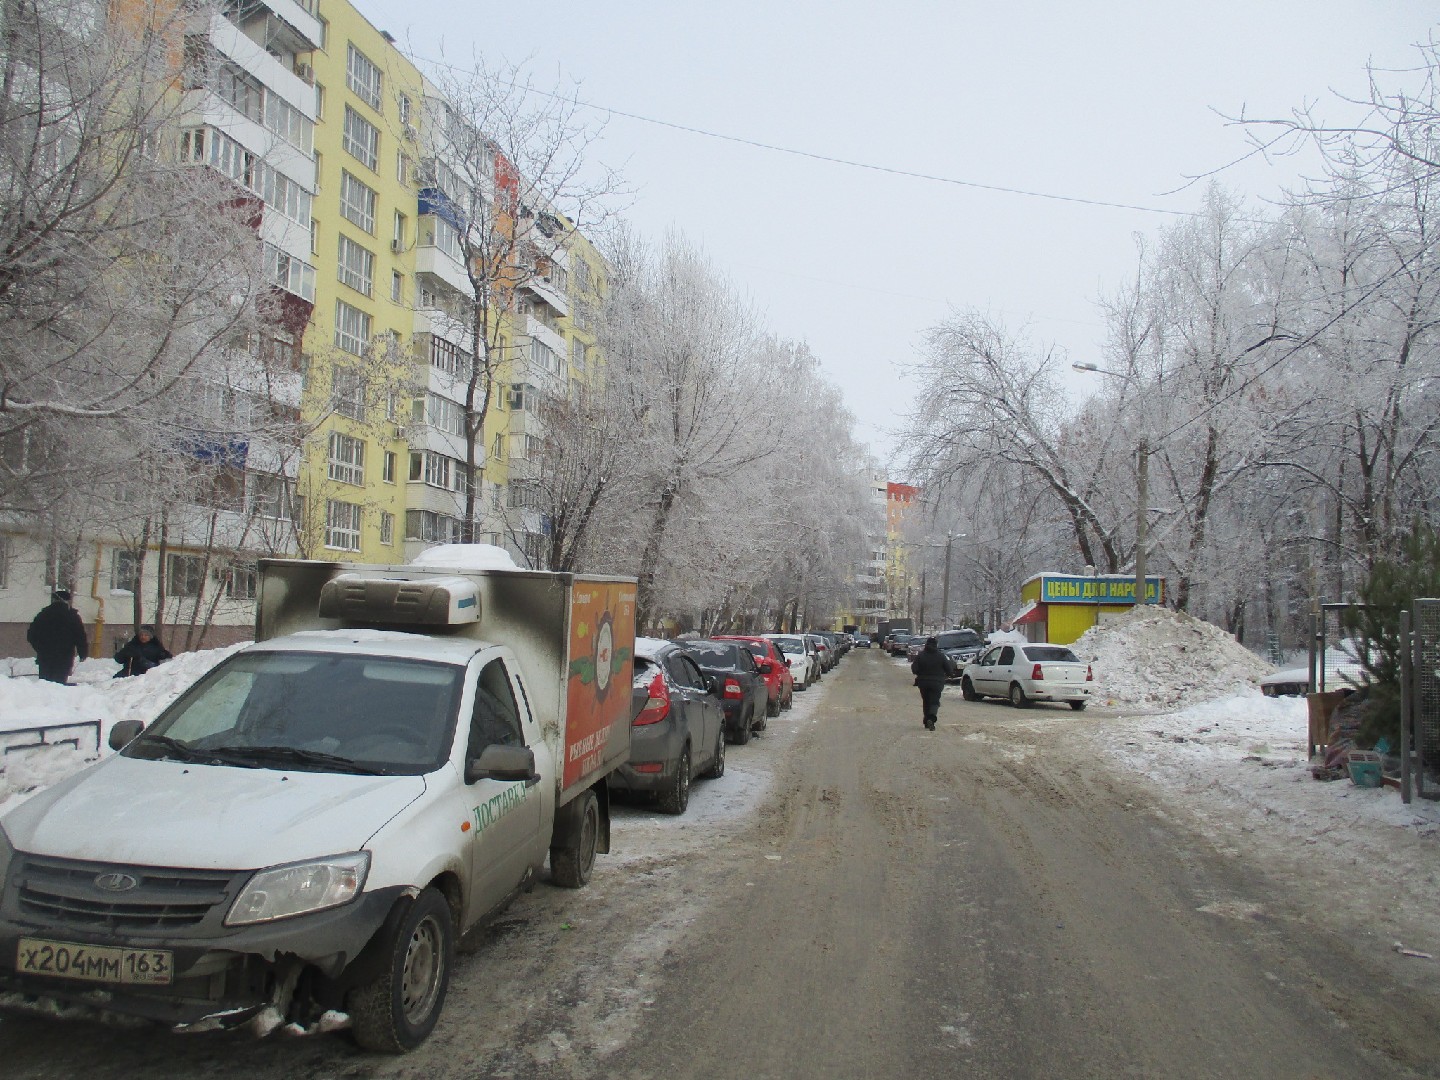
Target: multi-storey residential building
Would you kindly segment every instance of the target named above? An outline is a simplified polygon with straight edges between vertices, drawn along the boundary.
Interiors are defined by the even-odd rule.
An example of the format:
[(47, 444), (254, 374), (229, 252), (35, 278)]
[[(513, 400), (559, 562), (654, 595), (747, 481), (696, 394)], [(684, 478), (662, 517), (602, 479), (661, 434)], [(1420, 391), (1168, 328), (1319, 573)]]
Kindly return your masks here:
[[(153, 609), (152, 588), (166, 597), (158, 619), (169, 642), (179, 627), (211, 626), (207, 644), (243, 639), (252, 633), (256, 556), (296, 550), (293, 492), (300, 464), (294, 440), (281, 433), (286, 418), (298, 418), (302, 393), (298, 348), (315, 298), (316, 272), (310, 257), (311, 203), (315, 186), (315, 108), (303, 60), (316, 48), (321, 30), (312, 0), (224, 0), (165, 27), (175, 31), (176, 123), (156, 152), (223, 175), (235, 186), (237, 202), (250, 206), (275, 304), (273, 321), (251, 340), (231, 344), (264, 360), (265, 377), (210, 383), (202, 370), (182, 389), (193, 405), (190, 451), (214, 476), (203, 504), (172, 506), (139, 540), (100, 528), (58, 558), (52, 539), (21, 521), (0, 540), (0, 646), (10, 655), (25, 655), (24, 627), (55, 584), (72, 584), (77, 608), (92, 628), (92, 649), (99, 655), (129, 636), (136, 586), (145, 582), (147, 617)], [(130, 17), (122, 3), (111, 11), (122, 25)], [(252, 417), (259, 435), (247, 430)]]
[(415, 309), (424, 305), (416, 284), (417, 191), (423, 81), (418, 70), (396, 49), (389, 35), (371, 25), (352, 5), (336, 0), (319, 9), (320, 37), (306, 62), (317, 120), (314, 154), (317, 187), (307, 243), (318, 268), (314, 312), (304, 340), (307, 427), (312, 429), (300, 478), (303, 512), (301, 547), (306, 556), (384, 562), (403, 562), (408, 490), (412, 484), (454, 486), (457, 474), (423, 450), (411, 452), (409, 440), (425, 441), (410, 402), (415, 395)]
[[(535, 496), (536, 452), (542, 435), (536, 404), (544, 394), (563, 394), (600, 370), (595, 323), (606, 285), (604, 259), (563, 216), (546, 205), (485, 138), (446, 139), (468, 122), (348, 0), (227, 0), (191, 22), (184, 50), (184, 123), (174, 138), (181, 158), (225, 175), (257, 206), (256, 227), (280, 316), (251, 346), (272, 358), (267, 409), (292, 419), (287, 441), (255, 437), (202, 452), (223, 455), (236, 495), (233, 511), (172, 514), (167, 539), (140, 547), (99, 537), (84, 562), (93, 580), (77, 599), (87, 623), (104, 619), (105, 596), (126, 597), (143, 567), (147, 582), (163, 575), (168, 596), (161, 634), (186, 618), (209, 625), (204, 645), (244, 639), (252, 632), (256, 557), (274, 554), (403, 563), (428, 546), (462, 539), (467, 489), (465, 420), (468, 384), (474, 371), (475, 295), (466, 261), (477, 206), (501, 210), (483, 225), (508, 240), (509, 269), (482, 321), (496, 378), (478, 447), (474, 539), (507, 547), (529, 565), (543, 565), (547, 525)], [(44, 560), (18, 557), (31, 542), (20, 532), (0, 537), (0, 632), (10, 655), (25, 655), (23, 628), (45, 599), (54, 576), (39, 572)], [(201, 397), (219, 418), (252, 408), (230, 389)], [(488, 146), (480, 164), (455, 160), (455, 146)], [(129, 604), (112, 618), (128, 636)]]

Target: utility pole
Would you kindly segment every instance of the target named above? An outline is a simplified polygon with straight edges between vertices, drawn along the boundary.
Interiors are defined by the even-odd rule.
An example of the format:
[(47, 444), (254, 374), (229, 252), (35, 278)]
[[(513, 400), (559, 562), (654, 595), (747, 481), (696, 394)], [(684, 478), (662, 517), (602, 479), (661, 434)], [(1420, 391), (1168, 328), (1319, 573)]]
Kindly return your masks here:
[(1135, 561), (1135, 602), (1137, 606), (1146, 603), (1146, 550), (1148, 542), (1148, 460), (1149, 452), (1148, 441), (1142, 436), (1138, 445), (1137, 491), (1138, 499), (1136, 523), (1137, 535)]
[(950, 586), (951, 554), (954, 536), (949, 535), (945, 548), (945, 556), (942, 593), (941, 629), (945, 630), (950, 628), (948, 599)]

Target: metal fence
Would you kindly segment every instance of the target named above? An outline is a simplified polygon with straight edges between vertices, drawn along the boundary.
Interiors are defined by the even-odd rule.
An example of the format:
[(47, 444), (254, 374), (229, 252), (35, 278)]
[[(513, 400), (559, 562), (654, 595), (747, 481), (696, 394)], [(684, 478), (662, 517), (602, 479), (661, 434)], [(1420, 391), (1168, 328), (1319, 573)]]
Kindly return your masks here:
[(1409, 647), (1402, 649), (1402, 795), (1408, 802), (1411, 790), (1425, 798), (1440, 799), (1440, 788), (1433, 778), (1440, 774), (1440, 599), (1413, 600), (1412, 610), (1402, 618), (1402, 639)]
[(1311, 616), (1315, 624), (1310, 647), (1310, 686), (1317, 691), (1336, 690), (1361, 687), (1363, 680), (1358, 646), (1344, 625), (1347, 612), (1362, 606), (1348, 603), (1321, 603), (1317, 615)]

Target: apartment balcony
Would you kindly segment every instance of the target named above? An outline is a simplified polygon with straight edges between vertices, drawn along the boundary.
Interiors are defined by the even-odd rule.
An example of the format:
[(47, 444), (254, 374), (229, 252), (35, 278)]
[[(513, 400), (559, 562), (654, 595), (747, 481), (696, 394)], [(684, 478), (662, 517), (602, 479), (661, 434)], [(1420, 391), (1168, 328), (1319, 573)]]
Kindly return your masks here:
[(526, 315), (525, 333), (535, 339), (541, 341), (553, 350), (564, 364), (566, 360), (567, 350), (564, 338), (560, 333), (533, 315)]
[(290, 53), (310, 53), (319, 48), (321, 43), (321, 24), (315, 12), (316, 0), (227, 0), (222, 6), (229, 19), (253, 40), (279, 52)]
[(551, 275), (533, 275), (520, 282), (520, 291), (528, 291), (555, 311), (557, 317), (568, 317), (570, 313), (570, 302), (568, 296), (552, 279)]
[(467, 298), (473, 294), (468, 275), (460, 259), (444, 250), (432, 244), (420, 243), (415, 249), (416, 257), (415, 274), (431, 274)]

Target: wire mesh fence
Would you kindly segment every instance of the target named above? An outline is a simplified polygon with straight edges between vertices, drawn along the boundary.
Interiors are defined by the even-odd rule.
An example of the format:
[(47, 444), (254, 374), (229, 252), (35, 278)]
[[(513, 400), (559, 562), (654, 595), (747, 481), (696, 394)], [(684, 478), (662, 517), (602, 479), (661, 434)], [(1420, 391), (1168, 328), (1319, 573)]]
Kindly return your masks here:
[(1359, 642), (1351, 637), (1344, 624), (1347, 613), (1362, 606), (1348, 603), (1322, 603), (1319, 610), (1318, 625), (1312, 641), (1311, 660), (1311, 685), (1319, 691), (1359, 688), (1365, 682)]
[(1418, 599), (1413, 602), (1410, 620), (1410, 641), (1407, 703), (1402, 723), (1408, 727), (1414, 763), (1413, 776), (1416, 792), (1426, 798), (1440, 797), (1440, 790), (1433, 778), (1440, 773), (1440, 599)]

